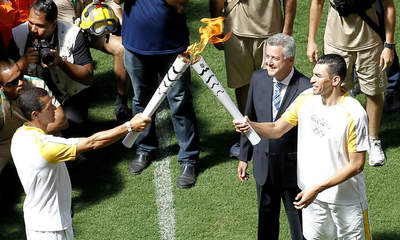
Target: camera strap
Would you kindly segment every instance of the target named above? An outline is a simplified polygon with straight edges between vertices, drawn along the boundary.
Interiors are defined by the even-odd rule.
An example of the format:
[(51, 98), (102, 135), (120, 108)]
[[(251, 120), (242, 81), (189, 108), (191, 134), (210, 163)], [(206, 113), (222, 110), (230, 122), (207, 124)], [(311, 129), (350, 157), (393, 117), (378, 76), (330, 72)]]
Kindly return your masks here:
[(222, 16), (226, 17), (232, 10), (240, 1), (241, 0), (232, 0), (228, 2), (228, 0), (225, 0), (224, 3), (224, 8), (222, 10)]
[(365, 11), (362, 11), (358, 12), (360, 17), (377, 33), (382, 40), (382, 42), (385, 42), (385, 38), (386, 39), (384, 30), (377, 25), (370, 17), (366, 15)]

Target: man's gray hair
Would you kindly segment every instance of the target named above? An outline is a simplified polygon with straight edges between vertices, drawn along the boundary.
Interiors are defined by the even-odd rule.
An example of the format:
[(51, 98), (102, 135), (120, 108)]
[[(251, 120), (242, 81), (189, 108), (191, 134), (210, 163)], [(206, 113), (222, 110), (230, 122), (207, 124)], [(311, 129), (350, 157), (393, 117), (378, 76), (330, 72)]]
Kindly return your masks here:
[(268, 38), (266, 43), (270, 46), (282, 46), (283, 48), (283, 55), (285, 59), (296, 56), (295, 55), (296, 45), (295, 41), (293, 37), (282, 33), (278, 33)]

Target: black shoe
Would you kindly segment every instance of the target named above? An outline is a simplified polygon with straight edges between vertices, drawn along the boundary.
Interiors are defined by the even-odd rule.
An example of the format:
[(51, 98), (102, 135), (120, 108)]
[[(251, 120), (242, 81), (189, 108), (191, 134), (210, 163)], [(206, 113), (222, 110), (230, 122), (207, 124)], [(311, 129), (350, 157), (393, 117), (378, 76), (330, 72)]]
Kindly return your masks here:
[(134, 158), (130, 163), (129, 170), (132, 173), (138, 175), (147, 167), (151, 160), (149, 155), (137, 154)]
[(177, 182), (177, 186), (182, 189), (185, 189), (190, 188), (194, 185), (196, 181), (195, 168), (194, 166), (183, 165), (182, 167), (181, 165), (181, 172), (179, 177), (178, 178)]
[(130, 120), (132, 117), (132, 113), (130, 109), (129, 109), (127, 105), (123, 104), (115, 104), (114, 107), (114, 114), (116, 118), (119, 123), (123, 123)]

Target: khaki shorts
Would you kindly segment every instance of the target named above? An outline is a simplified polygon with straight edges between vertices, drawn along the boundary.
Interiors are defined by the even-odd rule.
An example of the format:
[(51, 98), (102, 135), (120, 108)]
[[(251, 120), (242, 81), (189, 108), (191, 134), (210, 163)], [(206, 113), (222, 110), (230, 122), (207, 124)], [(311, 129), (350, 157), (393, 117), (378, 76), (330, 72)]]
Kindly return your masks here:
[(30, 230), (26, 229), (27, 240), (73, 240), (74, 238), (72, 226), (64, 230), (58, 231), (38, 231)]
[(383, 92), (387, 87), (388, 82), (387, 80), (386, 73), (381, 71), (379, 64), (380, 60), (380, 56), (383, 49), (383, 46), (380, 45), (376, 47), (370, 49), (359, 51), (346, 51), (335, 48), (329, 45), (325, 44), (324, 47), (324, 53), (329, 54), (333, 53), (341, 56), (345, 59), (347, 66), (347, 71), (346, 78), (342, 86), (349, 90), (353, 89), (354, 83), (353, 67), (357, 74), (360, 87), (360, 90), (364, 93), (368, 95), (373, 96), (377, 95)]
[(239, 88), (244, 86), (250, 84), (251, 77), (254, 71), (265, 67), (265, 47), (266, 38), (254, 38), (242, 37), (232, 34), (228, 41), (224, 45), (225, 58), (227, 78), (227, 83), (228, 87), (233, 88)]
[(308, 207), (302, 210), (303, 234), (307, 240), (320, 239), (330, 239), (353, 240), (368, 240), (372, 239), (370, 231), (370, 227), (367, 203), (367, 201), (358, 204), (350, 205), (339, 205), (326, 203), (315, 199)]

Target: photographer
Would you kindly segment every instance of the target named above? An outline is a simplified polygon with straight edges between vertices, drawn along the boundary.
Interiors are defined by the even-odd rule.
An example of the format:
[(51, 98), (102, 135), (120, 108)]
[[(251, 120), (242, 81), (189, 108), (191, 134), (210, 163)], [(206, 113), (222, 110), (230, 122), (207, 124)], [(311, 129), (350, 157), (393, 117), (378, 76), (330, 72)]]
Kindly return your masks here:
[(63, 106), (66, 115), (71, 127), (82, 127), (87, 118), (87, 111), (88, 109), (85, 89), (89, 87), (93, 81), (93, 67), (92, 60), (89, 49), (86, 45), (84, 36), (79, 28), (69, 23), (57, 20), (57, 7), (53, 1), (49, 0), (35, 0), (31, 7), (28, 21), (12, 29), (13, 36), (9, 46), (9, 56), (16, 58), (17, 63), (21, 70), (31, 75), (43, 78), (49, 87)]

